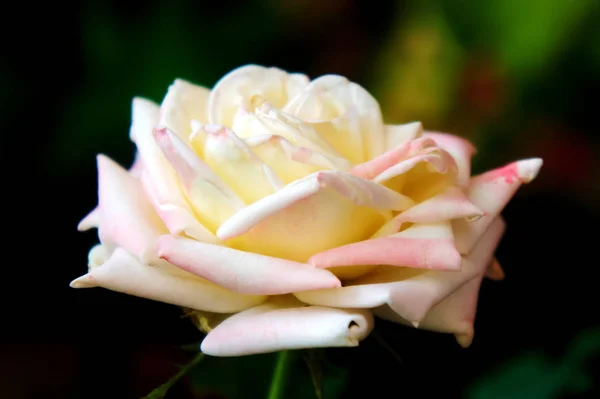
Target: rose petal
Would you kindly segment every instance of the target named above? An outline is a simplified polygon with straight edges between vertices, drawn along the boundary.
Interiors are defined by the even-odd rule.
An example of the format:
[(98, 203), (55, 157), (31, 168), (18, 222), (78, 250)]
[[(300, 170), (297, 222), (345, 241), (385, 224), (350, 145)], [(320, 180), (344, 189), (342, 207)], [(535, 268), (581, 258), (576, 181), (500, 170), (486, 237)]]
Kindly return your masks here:
[(386, 143), (385, 150), (388, 151), (393, 149), (405, 143), (420, 138), (423, 132), (423, 127), (421, 122), (413, 122), (411, 123), (396, 125), (385, 125), (385, 133)]
[[(466, 347), (470, 346), (473, 338), (474, 332), (473, 326), (477, 308), (478, 296), (482, 278), (476, 277), (463, 285), (436, 305), (431, 308), (424, 319), (418, 324), (418, 328), (428, 330), (445, 333), (453, 333), (461, 346)], [(375, 315), (387, 320), (405, 325), (414, 326), (414, 324), (401, 317), (391, 309), (388, 305), (384, 305), (373, 310)]]
[(260, 106), (254, 108), (252, 112), (244, 109), (240, 109), (235, 118), (233, 125), (233, 129), (240, 138), (248, 138), (256, 136), (273, 135), (278, 135), (283, 137), (295, 145), (307, 148), (315, 152), (321, 153), (339, 159), (340, 169), (347, 170), (350, 166), (350, 162), (340, 156), (339, 152), (318, 133), (315, 128), (299, 119), (276, 108), (271, 104), (267, 102), (263, 102)]
[(181, 139), (186, 140), (192, 132), (191, 125), (191, 120), (207, 121), (207, 107), (210, 90), (183, 80), (178, 78), (169, 88), (160, 108), (160, 116), (158, 124), (166, 127), (177, 134)]
[(471, 254), (463, 259), (460, 272), (438, 271), (386, 266), (377, 269), (371, 273), (351, 281), (351, 285), (340, 288), (294, 293), (295, 296), (303, 302), (314, 305), (355, 308), (371, 308), (387, 304), (401, 317), (413, 323), (418, 323), (423, 320), (430, 309), (468, 281), (483, 275), (485, 269), (491, 259), (504, 230), (504, 222), (498, 218), (490, 226)]
[(377, 157), (353, 167), (351, 173), (360, 177), (371, 180), (376, 178), (380, 175), (378, 182), (384, 181), (390, 178), (406, 172), (414, 167), (418, 161), (409, 161), (419, 155), (423, 155), (436, 150), (435, 143), (432, 139), (425, 138), (409, 141), (392, 149)]
[(91, 260), (90, 271), (85, 275), (71, 282), (71, 288), (84, 288), (101, 287), (126, 294), (199, 310), (222, 313), (228, 313), (237, 312), (258, 305), (266, 300), (266, 296), (244, 295), (232, 292), (188, 273), (188, 278), (179, 275), (175, 275), (157, 267), (149, 266), (142, 263), (122, 248), (117, 248), (110, 257), (98, 258), (98, 251), (94, 249), (94, 254), (90, 253), (90, 258), (95, 255)]
[(288, 184), (315, 172), (322, 169), (343, 170), (347, 167), (347, 160), (341, 158), (329, 156), (319, 153), (305, 147), (300, 147), (296, 146), (282, 136), (276, 135), (264, 135), (262, 136), (252, 136), (245, 139), (244, 141), (261, 160), (275, 171), (276, 174), (281, 177), (284, 183)]
[(211, 91), (208, 103), (209, 123), (232, 127), (235, 115), (240, 107), (250, 108), (250, 104), (254, 98), (259, 97), (271, 103), (278, 108), (282, 107), (308, 84), (308, 78), (301, 74), (290, 74), (277, 68), (267, 68), (256, 65), (246, 65), (232, 71), (221, 79)]
[(153, 209), (146, 196), (139, 180), (131, 176), (127, 171), (105, 156), (100, 155), (96, 158), (98, 163), (99, 197), (98, 217), (99, 227), (99, 236), (102, 243), (112, 245), (121, 246), (145, 261), (156, 259), (156, 243), (159, 236), (165, 234), (167, 230)]
[(417, 204), (396, 216), (379, 229), (373, 237), (383, 237), (398, 232), (404, 223), (432, 223), (464, 218), (470, 221), (474, 221), (485, 215), (482, 211), (470, 202), (462, 190), (457, 187), (450, 187), (442, 193)]
[(164, 236), (159, 239), (159, 256), (173, 264), (183, 269), (236, 292), (251, 294), (277, 295), (298, 291), (326, 288), (339, 287), (340, 283), (336, 277), (327, 271), (315, 268), (309, 265), (237, 250), (230, 248), (201, 243), (190, 239)]
[(451, 155), (456, 162), (458, 168), (457, 177), (457, 184), (462, 187), (467, 187), (469, 184), (471, 173), (471, 158), (476, 152), (475, 147), (467, 140), (461, 137), (449, 134), (437, 132), (425, 132), (424, 136), (434, 139), (437, 144)]
[(401, 210), (413, 205), (411, 200), (382, 186), (343, 172), (321, 171), (290, 184), (281, 190), (237, 212), (219, 228), (217, 234), (223, 241), (238, 237), (228, 243), (239, 249), (305, 262), (315, 253), (351, 242), (360, 241), (369, 237), (384, 223), (389, 210)]
[(542, 161), (539, 157), (511, 163), (501, 168), (493, 170), (472, 178), (468, 190), (468, 199), (487, 214), (477, 221), (469, 223), (463, 220), (454, 220), (453, 227), (455, 232), (457, 249), (463, 254), (468, 254), (490, 224), (500, 213), (522, 183), (528, 183), (536, 177), (542, 165)]
[(304, 306), (298, 302), (282, 298), (234, 315), (223, 322), (210, 332), (201, 345), (202, 352), (212, 356), (237, 356), (297, 349), (328, 347), (354, 347), (371, 332), (373, 326), (373, 319), (371, 313), (365, 310), (335, 309), (312, 306)]
[[(361, 86), (353, 82), (348, 81), (345, 77), (337, 75), (325, 75), (310, 82), (300, 94), (289, 102), (283, 110), (292, 114), (303, 120), (315, 123), (330, 122), (333, 129), (328, 130), (331, 134), (323, 137), (328, 141), (345, 157), (351, 161), (357, 163), (381, 155), (385, 150), (384, 126), (379, 105), (375, 99)], [(318, 129), (321, 134), (327, 133), (326, 129)]]
[(441, 222), (436, 224), (415, 224), (406, 230), (386, 237), (380, 237), (346, 245), (319, 253), (311, 257), (308, 262), (320, 268), (328, 268), (334, 266), (380, 265), (389, 265), (440, 270), (460, 270), (461, 258), (455, 247), (451, 228), (449, 222)]
[(96, 207), (85, 216), (79, 223), (76, 229), (81, 232), (86, 231), (93, 228), (97, 228), (99, 225), (99, 218), (100, 212), (98, 207)]
[(207, 165), (201, 160), (191, 148), (176, 135), (166, 128), (155, 129), (154, 134), (155, 139), (167, 159), (177, 174), (189, 201), (192, 205), (199, 219), (203, 225), (213, 232), (236, 211), (245, 206), (241, 198)]
[(204, 160), (245, 202), (249, 204), (273, 193), (284, 186), (280, 178), (270, 167), (260, 160), (244, 142), (230, 129), (216, 125), (204, 125), (196, 130), (190, 140), (196, 151), (201, 154)]
[(489, 278), (489, 279), (497, 281), (502, 280), (505, 278), (505, 274), (500, 264), (496, 258), (494, 258), (486, 270), (485, 277)]
[(215, 236), (198, 221), (180, 186), (177, 181), (177, 176), (155, 141), (153, 135), (153, 130), (158, 120), (159, 107), (150, 101), (136, 98), (133, 102), (133, 120), (132, 129), (135, 133), (135, 140), (140, 157), (145, 165), (140, 178), (147, 195), (161, 219), (171, 234), (177, 235), (184, 234), (204, 242), (218, 242)]

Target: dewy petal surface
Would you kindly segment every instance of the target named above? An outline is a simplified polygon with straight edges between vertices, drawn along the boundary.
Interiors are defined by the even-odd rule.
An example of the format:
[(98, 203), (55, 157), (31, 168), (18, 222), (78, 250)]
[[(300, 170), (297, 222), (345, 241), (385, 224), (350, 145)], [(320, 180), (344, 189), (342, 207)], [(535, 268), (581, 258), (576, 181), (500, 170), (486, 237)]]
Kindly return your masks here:
[(290, 184), (281, 190), (237, 212), (219, 228), (217, 235), (235, 248), (298, 261), (306, 262), (310, 256), (323, 250), (366, 239), (385, 222), (387, 213), (391, 210), (403, 210), (414, 204), (410, 199), (372, 182), (341, 172), (321, 171)]
[(327, 271), (315, 268), (309, 265), (286, 260), (204, 243), (181, 237), (163, 236), (159, 242), (159, 256), (182, 269), (236, 292), (251, 294), (278, 295), (292, 292), (325, 288), (340, 287), (340, 282), (334, 275)]
[(373, 318), (369, 310), (345, 309), (336, 309), (313, 306), (305, 306), (297, 301), (280, 298), (257, 307), (237, 314), (224, 321), (209, 333), (202, 343), (201, 350), (208, 355), (217, 356), (237, 356), (297, 349), (325, 347), (354, 347), (369, 334), (373, 327)]
[(181, 274), (174, 275), (160, 268), (143, 264), (131, 254), (121, 248), (117, 248), (110, 256), (104, 259), (94, 259), (94, 263), (87, 274), (73, 281), (70, 285), (75, 288), (83, 288), (102, 287), (113, 291), (199, 310), (222, 313), (228, 313), (237, 312), (258, 305), (266, 300), (266, 296), (256, 295), (245, 295), (233, 292), (191, 274), (183, 278)]

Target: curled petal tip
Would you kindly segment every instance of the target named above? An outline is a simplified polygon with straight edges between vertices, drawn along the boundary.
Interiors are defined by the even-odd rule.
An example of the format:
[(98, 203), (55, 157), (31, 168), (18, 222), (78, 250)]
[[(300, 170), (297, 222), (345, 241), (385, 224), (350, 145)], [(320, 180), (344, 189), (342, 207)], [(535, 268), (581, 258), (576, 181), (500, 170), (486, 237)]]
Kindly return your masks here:
[(69, 285), (72, 288), (92, 288), (96, 286), (93, 281), (93, 278), (88, 274), (85, 275), (80, 277), (72, 281)]
[(517, 162), (517, 171), (519, 176), (524, 183), (528, 183), (535, 179), (539, 172), (539, 171), (543, 164), (543, 160), (540, 158), (532, 158), (523, 160)]
[(468, 348), (471, 344), (473, 339), (473, 335), (472, 333), (469, 333), (465, 334), (456, 334), (455, 337), (457, 341), (463, 348)]

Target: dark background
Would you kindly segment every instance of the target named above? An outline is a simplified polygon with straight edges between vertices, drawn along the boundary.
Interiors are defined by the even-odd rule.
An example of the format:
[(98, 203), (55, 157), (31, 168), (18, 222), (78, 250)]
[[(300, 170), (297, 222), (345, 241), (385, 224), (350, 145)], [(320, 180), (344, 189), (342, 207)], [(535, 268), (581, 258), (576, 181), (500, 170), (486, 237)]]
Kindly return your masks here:
[[(177, 76), (209, 87), (231, 69), (250, 62), (316, 75), (341, 73), (366, 87), (379, 99), (387, 124), (421, 120), (428, 129), (442, 129), (471, 139), (480, 150), (473, 162), (476, 173), (522, 157), (542, 156), (545, 164), (536, 182), (522, 188), (503, 213), (509, 226), (497, 255), (508, 276), (502, 283), (487, 281), (483, 285), (473, 346), (463, 351), (451, 337), (378, 322), (377, 333), (401, 358), (401, 363), (374, 337), (367, 338), (360, 348), (326, 350), (325, 391), (329, 396), (354, 397), (364, 392), (374, 397), (561, 398), (599, 397), (600, 326), (597, 268), (600, 183), (597, 95), (600, 89), (600, 6), (595, 0), (386, 1), (252, 1), (247, 3), (186, 1), (180, 2), (102, 2), (92, 0), (67, 6), (22, 4), (4, 15), (3, 38), (6, 59), (0, 66), (3, 172), (4, 259), (2, 332), (0, 336), (0, 398), (137, 398), (167, 380), (192, 354), (178, 347), (202, 340), (198, 332), (177, 308), (103, 290), (73, 290), (67, 284), (86, 271), (87, 251), (97, 240), (95, 232), (77, 233), (76, 224), (96, 203), (95, 153), (102, 152), (129, 166), (134, 150), (128, 139), (131, 97), (139, 95), (159, 101)], [(169, 398), (265, 397), (274, 357), (266, 355), (241, 359), (204, 359), (191, 376), (173, 387)], [(297, 359), (288, 396), (309, 397), (310, 381), (301, 360)]]

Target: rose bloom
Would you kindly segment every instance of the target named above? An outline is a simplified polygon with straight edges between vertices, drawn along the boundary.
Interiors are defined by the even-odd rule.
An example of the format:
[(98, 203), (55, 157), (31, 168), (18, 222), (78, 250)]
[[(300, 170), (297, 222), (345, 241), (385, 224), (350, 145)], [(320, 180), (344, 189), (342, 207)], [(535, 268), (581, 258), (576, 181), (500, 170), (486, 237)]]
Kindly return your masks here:
[(100, 243), (89, 252), (89, 272), (70, 283), (75, 288), (98, 287), (185, 307), (206, 335), (200, 349), (212, 356), (234, 356), (301, 348), (355, 346), (371, 332), (375, 316), (414, 327), (454, 334), (463, 347), (471, 343), (479, 287), (484, 276), (499, 280), (504, 275), (493, 255), (506, 226), (499, 214), (521, 184), (533, 180), (542, 164), (541, 159), (527, 159), (472, 177), (469, 164), (475, 148), (467, 141), (454, 135), (424, 131), (421, 124), (385, 125), (377, 101), (362, 87), (338, 75), (326, 75), (311, 81), (303, 74), (288, 74), (280, 69), (248, 65), (226, 74), (211, 91), (179, 79), (171, 85), (161, 105), (135, 97), (130, 135), (137, 148), (136, 161), (128, 171), (102, 155), (98, 156), (99, 204), (79, 225), (80, 230), (98, 227)]

